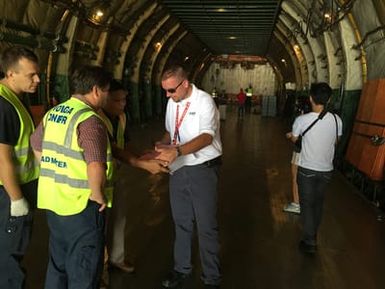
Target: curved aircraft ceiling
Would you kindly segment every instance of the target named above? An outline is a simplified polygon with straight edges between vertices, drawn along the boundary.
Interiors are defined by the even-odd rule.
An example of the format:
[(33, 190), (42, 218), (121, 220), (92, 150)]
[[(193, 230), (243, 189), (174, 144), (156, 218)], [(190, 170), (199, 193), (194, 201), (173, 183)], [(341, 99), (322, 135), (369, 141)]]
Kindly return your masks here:
[[(301, 89), (316, 81), (328, 81), (334, 89), (342, 84), (351, 89), (360, 89), (365, 80), (385, 76), (385, 66), (377, 64), (385, 57), (385, 8), (384, 1), (370, 0), (183, 0), (0, 0), (0, 45), (4, 47), (17, 44), (28, 46), (36, 50), (40, 57), (42, 67), (51, 66), (48, 70), (63, 75), (67, 74), (72, 63), (90, 63), (102, 65), (113, 72), (117, 79), (127, 78), (137, 83), (142, 79), (148, 79), (154, 83), (159, 83), (159, 73), (169, 61), (186, 61), (198, 82), (211, 62), (216, 61), (216, 56), (236, 54), (246, 56), (261, 56), (268, 60), (280, 77), (280, 83), (295, 82)], [(229, 57), (226, 64), (232, 64)]]

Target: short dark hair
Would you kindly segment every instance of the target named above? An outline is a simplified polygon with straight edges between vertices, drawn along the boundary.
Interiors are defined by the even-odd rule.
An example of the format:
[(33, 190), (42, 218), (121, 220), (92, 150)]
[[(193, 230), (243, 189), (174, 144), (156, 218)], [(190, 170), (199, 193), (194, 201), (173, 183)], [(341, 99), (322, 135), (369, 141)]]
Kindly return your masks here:
[(19, 46), (15, 46), (8, 48), (2, 53), (1, 58), (1, 70), (6, 76), (7, 71), (8, 71), (12, 68), (16, 68), (20, 59), (25, 58), (33, 62), (38, 63), (38, 58), (34, 52), (27, 48)]
[(164, 70), (162, 74), (162, 81), (174, 76), (178, 76), (179, 78), (188, 79), (188, 75), (187, 71), (185, 67), (179, 64), (173, 64), (164, 69)]
[(111, 74), (98, 66), (87, 65), (79, 67), (75, 70), (71, 77), (71, 94), (80, 94), (84, 95), (92, 91), (93, 87), (96, 86), (100, 88), (107, 88), (110, 83), (112, 79)]
[(110, 92), (114, 92), (117, 91), (122, 90), (126, 91), (125, 87), (123, 85), (120, 81), (113, 79), (112, 80), (110, 83), (110, 87), (109, 90)]
[(310, 88), (310, 95), (312, 98), (315, 104), (322, 105), (326, 105), (330, 98), (332, 94), (332, 90), (330, 86), (326, 83), (325, 82), (322, 82), (318, 83), (313, 83)]

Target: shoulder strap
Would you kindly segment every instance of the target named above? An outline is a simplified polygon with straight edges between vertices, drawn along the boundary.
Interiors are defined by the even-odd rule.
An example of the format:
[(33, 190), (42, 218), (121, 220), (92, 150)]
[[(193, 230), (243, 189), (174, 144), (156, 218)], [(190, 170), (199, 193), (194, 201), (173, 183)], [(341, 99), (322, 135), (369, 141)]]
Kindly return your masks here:
[(338, 141), (338, 124), (336, 116), (333, 112), (332, 114), (335, 120), (336, 128), (336, 144)]
[(323, 110), (319, 115), (317, 119), (312, 122), (305, 130), (301, 135), (303, 137), (314, 125), (326, 115), (327, 111), (325, 110)]

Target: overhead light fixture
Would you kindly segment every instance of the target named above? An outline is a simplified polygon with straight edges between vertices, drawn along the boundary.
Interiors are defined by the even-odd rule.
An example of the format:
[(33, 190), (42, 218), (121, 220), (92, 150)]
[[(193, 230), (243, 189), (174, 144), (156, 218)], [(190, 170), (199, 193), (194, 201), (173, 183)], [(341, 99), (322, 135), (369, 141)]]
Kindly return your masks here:
[(102, 11), (99, 9), (98, 9), (95, 14), (96, 14), (97, 17), (102, 17), (104, 15), (103, 11)]
[(184, 59), (184, 61), (187, 61), (189, 58), (189, 56), (186, 56)]
[(110, 6), (110, 2), (112, 1), (104, 0), (97, 0), (99, 1), (94, 1), (94, 4), (87, 10), (88, 20), (97, 25), (100, 25), (108, 19), (108, 13)]
[(237, 37), (235, 36), (229, 36), (228, 39), (233, 40), (237, 39)]
[(101, 22), (102, 22), (103, 16), (104, 16), (104, 12), (99, 8), (98, 9), (94, 9), (92, 12), (90, 20), (95, 23), (98, 24)]
[(332, 17), (331, 14), (326, 12), (324, 15), (324, 18), (328, 20), (331, 20)]
[(220, 12), (224, 12), (227, 10), (223, 8), (219, 8), (215, 11)]
[(156, 42), (158, 43), (154, 43), (156, 44), (154, 45), (157, 52), (158, 51), (159, 52), (162, 46), (162, 43), (160, 42)]
[(104, 14), (102, 10), (96, 10), (93, 14), (92, 12), (91, 18), (92, 19), (90, 19), (93, 23), (98, 24), (101, 22), (102, 22), (103, 16)]

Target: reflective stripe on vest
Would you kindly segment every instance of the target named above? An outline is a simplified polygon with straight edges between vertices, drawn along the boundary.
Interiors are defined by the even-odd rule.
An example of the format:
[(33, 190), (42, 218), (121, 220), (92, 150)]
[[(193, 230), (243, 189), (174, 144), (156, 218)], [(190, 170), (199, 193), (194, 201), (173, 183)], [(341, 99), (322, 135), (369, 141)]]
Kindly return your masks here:
[[(38, 195), (38, 207), (51, 210), (60, 215), (73, 215), (79, 213), (86, 207), (91, 191), (89, 187), (87, 171), (87, 165), (84, 159), (83, 150), (78, 144), (77, 133), (77, 128), (80, 123), (93, 116), (99, 117), (97, 113), (89, 106), (76, 98), (72, 98), (53, 108), (45, 115), (43, 120), (44, 128), (44, 137), (42, 145), (41, 172), (39, 180)], [(111, 148), (106, 133), (106, 138), (108, 142), (107, 155), (107, 180), (104, 192), (108, 201), (108, 206), (111, 206), (112, 198), (111, 179), (112, 181), (112, 159)]]
[[(66, 156), (75, 159), (80, 160), (84, 160), (84, 157), (82, 153), (75, 150), (69, 149), (71, 148), (64, 147), (55, 143), (47, 141), (43, 143), (44, 148), (51, 150), (53, 150)], [(113, 159), (113, 157), (111, 153), (108, 153), (107, 156), (107, 162), (111, 162)]]
[[(15, 109), (18, 115), (20, 123), (20, 128), (18, 140), (14, 148), (14, 162), (17, 176), (19, 184), (24, 184), (29, 182), (38, 178), (39, 172), (39, 167), (35, 159), (32, 149), (30, 145), (29, 139), (34, 130), (34, 124), (32, 119), (30, 115), (25, 107), (17, 96), (9, 88), (2, 84), (0, 84), (0, 97), (2, 97), (12, 105)], [(1, 179), (0, 181), (0, 185), (2, 185)]]

